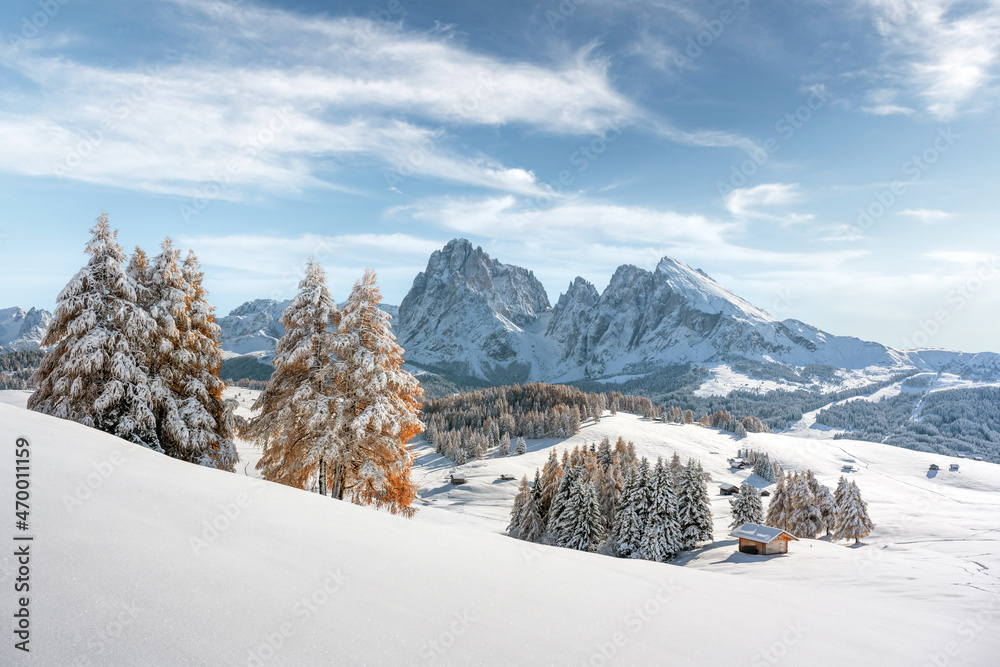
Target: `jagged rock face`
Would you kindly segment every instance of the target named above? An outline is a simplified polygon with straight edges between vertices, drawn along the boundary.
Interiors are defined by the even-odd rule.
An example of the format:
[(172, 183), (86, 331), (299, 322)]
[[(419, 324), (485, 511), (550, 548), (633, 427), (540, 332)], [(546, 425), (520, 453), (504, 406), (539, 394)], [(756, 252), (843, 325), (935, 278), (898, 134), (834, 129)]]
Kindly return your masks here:
[(229, 315), (218, 319), (223, 350), (240, 354), (273, 350), (284, 331), (280, 318), (285, 308), (289, 305), (290, 301), (278, 301), (271, 299), (260, 299), (245, 303), (232, 311)]
[(48, 326), (52, 318), (52, 314), (42, 309), (32, 308), (27, 312), (18, 307), (0, 310), (0, 352), (38, 350), (43, 339)]
[(493, 260), (480, 248), (463, 239), (456, 239), (432, 254), (425, 271), (419, 274), (400, 306), (396, 334), (410, 361), (429, 366), (448, 369), (452, 372), (486, 378), (524, 375), (532, 360), (524, 356), (522, 342), (526, 329), (535, 326), (540, 316), (551, 309), (543, 286), (530, 271)]
[(594, 311), (600, 300), (600, 295), (594, 286), (583, 278), (577, 277), (569, 286), (568, 291), (561, 295), (553, 311), (545, 336), (560, 343), (562, 351), (560, 361), (579, 365), (586, 364), (588, 346), (588, 330)]

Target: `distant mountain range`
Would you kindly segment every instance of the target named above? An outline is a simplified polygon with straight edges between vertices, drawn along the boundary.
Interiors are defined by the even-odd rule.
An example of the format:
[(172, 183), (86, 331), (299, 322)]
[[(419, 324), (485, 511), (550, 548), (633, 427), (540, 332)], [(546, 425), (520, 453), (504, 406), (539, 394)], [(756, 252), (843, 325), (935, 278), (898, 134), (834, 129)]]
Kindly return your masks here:
[(52, 316), (48, 311), (35, 308), (26, 311), (19, 307), (13, 307), (0, 310), (0, 353), (19, 351), (38, 350)]
[[(758, 379), (757, 388), (845, 388), (914, 370), (953, 373), (970, 379), (1000, 379), (1000, 355), (988, 352), (973, 354), (940, 350), (902, 350), (852, 337), (835, 336), (794, 319), (778, 320), (724, 288), (704, 272), (667, 256), (651, 271), (627, 264), (618, 268), (603, 293), (581, 277), (575, 279), (552, 307), (545, 289), (530, 270), (500, 262), (466, 240), (457, 238), (433, 254), (399, 307), (381, 306), (394, 317), (394, 330), (412, 366), (453, 380), (487, 384), (533, 381), (564, 382), (592, 380), (618, 382), (641, 377), (680, 363), (723, 369), (730, 383), (734, 374), (747, 380)], [(271, 353), (283, 332), (279, 317), (289, 302), (264, 299), (247, 302), (219, 320), (224, 350), (234, 355)], [(9, 350), (38, 344), (50, 315), (44, 311), (0, 310), (0, 345)]]

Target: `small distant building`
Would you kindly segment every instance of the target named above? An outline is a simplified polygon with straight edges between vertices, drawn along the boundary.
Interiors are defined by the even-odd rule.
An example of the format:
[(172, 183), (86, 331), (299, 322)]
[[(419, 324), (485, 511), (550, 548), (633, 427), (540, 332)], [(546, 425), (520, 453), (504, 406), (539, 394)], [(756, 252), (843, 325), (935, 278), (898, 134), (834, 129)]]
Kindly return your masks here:
[(940, 467), (936, 464), (932, 464), (929, 466), (929, 470), (932, 471), (936, 471), (940, 470)]
[(976, 456), (972, 459), (975, 461), (983, 461), (983, 457), (979, 456)]
[(467, 483), (467, 479), (463, 476), (457, 476), (451, 473), (449, 482), (454, 485), (459, 485)]
[(952, 471), (958, 471), (959, 469), (959, 464), (955, 463), (953, 463), (952, 465), (951, 463), (949, 470)]
[(760, 495), (763, 497), (767, 497), (771, 495), (771, 494), (769, 491), (765, 490), (763, 491), (761, 491)]
[(735, 495), (739, 492), (739, 487), (729, 483), (721, 483), (719, 489), (720, 487), (720, 495), (730, 496)]
[(961, 458), (963, 459), (966, 458), (966, 454), (960, 453), (956, 455), (958, 456), (956, 457)]
[(799, 541), (796, 537), (781, 529), (750, 523), (745, 523), (737, 529), (731, 532), (730, 536), (738, 538), (739, 542), (739, 551), (743, 553), (759, 555), (783, 554), (788, 552), (788, 542), (793, 541)]

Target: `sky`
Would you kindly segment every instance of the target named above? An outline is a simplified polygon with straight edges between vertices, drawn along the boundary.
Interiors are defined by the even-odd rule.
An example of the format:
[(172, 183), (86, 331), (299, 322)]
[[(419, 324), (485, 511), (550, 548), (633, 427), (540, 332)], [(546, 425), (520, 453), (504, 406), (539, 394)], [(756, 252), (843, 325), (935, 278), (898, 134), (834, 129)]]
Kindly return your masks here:
[(14, 0), (0, 7), (0, 306), (53, 308), (60, 290), (86, 260), (83, 250), (95, 217), (106, 210), (124, 248), (155, 251), (166, 236), (201, 259), (212, 301), (221, 315), (252, 298), (291, 298), (308, 256), (324, 264), (335, 296), (343, 300), (366, 265), (376, 269), (386, 302), (399, 304), (431, 253), (453, 238), (466, 237), (501, 261), (532, 269), (554, 302), (578, 274), (602, 289), (621, 263), (652, 269), (666, 254), (700, 269), (774, 316), (896, 346), (1000, 351), (1000, 202), (995, 181), (1000, 173), (1000, 1), (812, 0), (693, 2), (609, 0), (561, 0), (488, 2), (192, 0)]

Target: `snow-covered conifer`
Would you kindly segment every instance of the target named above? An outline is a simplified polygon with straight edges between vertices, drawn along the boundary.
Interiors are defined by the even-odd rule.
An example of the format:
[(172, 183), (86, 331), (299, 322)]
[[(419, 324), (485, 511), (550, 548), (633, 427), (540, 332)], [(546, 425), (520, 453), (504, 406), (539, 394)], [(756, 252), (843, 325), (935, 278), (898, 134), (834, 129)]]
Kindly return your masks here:
[(749, 484), (743, 482), (736, 497), (730, 501), (732, 512), (731, 528), (738, 528), (745, 523), (763, 524), (764, 520), (763, 508), (760, 493), (756, 488)]
[(389, 329), (391, 316), (380, 308), (381, 296), (374, 271), (367, 269), (355, 284), (348, 298), (334, 343), (334, 371), (331, 376), (344, 417), (343, 426), (340, 430), (341, 450), (334, 469), (334, 490), (360, 504), (369, 504), (400, 514), (411, 515), (413, 510), (410, 505), (416, 494), (416, 486), (411, 478), (412, 458), (407, 442), (425, 428), (419, 419), (422, 390), (414, 376), (402, 368), (404, 352)]
[(681, 533), (681, 547), (686, 550), (692, 548), (700, 541), (710, 541), (713, 536), (713, 523), (707, 486), (700, 463), (690, 460), (682, 473), (679, 492), (677, 496), (678, 517)]
[(795, 473), (789, 486), (789, 494), (792, 505), (792, 512), (790, 520), (791, 532), (798, 537), (813, 539), (823, 526), (821, 513), (808, 480), (809, 472), (801, 474)]
[[(331, 330), (339, 324), (341, 316), (327, 285), (322, 267), (310, 258), (297, 294), (281, 316), (284, 334), (278, 342), (272, 363), (274, 370), (264, 391), (253, 406), (261, 412), (248, 426), (246, 437), (262, 446), (263, 454), (256, 467), (266, 479), (299, 488), (307, 488), (320, 460), (325, 460), (331, 472), (343, 453), (340, 428), (342, 417), (334, 385), (327, 381), (336, 334)], [(333, 475), (327, 474), (327, 482), (333, 484)]]
[(867, 504), (861, 497), (859, 489), (855, 482), (850, 482), (846, 487), (842, 497), (842, 501), (837, 506), (836, 524), (833, 533), (833, 540), (848, 539), (855, 539), (855, 544), (859, 543), (860, 539), (868, 536), (874, 527), (867, 511)]
[(676, 501), (669, 467), (660, 458), (653, 472), (651, 485), (653, 501), (640, 545), (641, 558), (658, 562), (665, 562), (673, 558), (681, 549), (681, 535), (677, 512)]
[(792, 510), (792, 505), (788, 489), (788, 474), (782, 473), (778, 478), (776, 484), (769, 501), (766, 518), (767, 525), (776, 528), (792, 532), (790, 528), (790, 522)]
[(136, 280), (128, 275), (123, 251), (116, 241), (117, 232), (111, 229), (106, 214), (102, 213), (91, 232), (92, 236), (85, 249), (90, 259), (58, 295), (56, 308), (42, 343), (47, 350), (34, 377), (37, 389), (28, 400), (29, 409), (87, 425), (161, 452), (157, 438), (145, 356), (146, 342), (154, 337), (155, 324), (139, 303)]
[(516, 448), (515, 455), (522, 455), (526, 453), (526, 440), (522, 437), (517, 437)]
[(521, 527), (522, 513), (524, 508), (530, 501), (531, 492), (528, 480), (525, 474), (521, 481), (512, 507), (510, 523), (507, 527), (507, 534), (520, 540), (522, 532)]
[(548, 521), (551, 505), (554, 498), (558, 491), (562, 477), (563, 472), (553, 448), (550, 452), (549, 457), (543, 468), (541, 478), (541, 500), (540, 509), (543, 521)]

